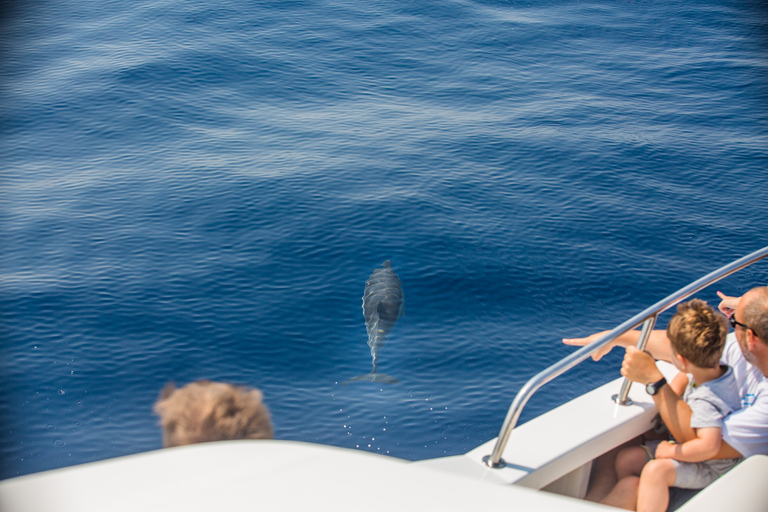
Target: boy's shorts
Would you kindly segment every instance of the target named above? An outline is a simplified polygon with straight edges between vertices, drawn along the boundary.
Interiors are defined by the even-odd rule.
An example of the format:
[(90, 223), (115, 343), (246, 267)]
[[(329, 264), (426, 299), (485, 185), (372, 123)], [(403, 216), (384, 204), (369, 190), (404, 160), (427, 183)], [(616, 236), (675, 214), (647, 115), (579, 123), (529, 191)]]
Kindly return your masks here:
[(662, 441), (661, 439), (657, 440), (647, 440), (639, 446), (646, 451), (647, 459), (648, 462), (655, 459), (655, 453), (658, 446)]
[[(680, 462), (670, 458), (675, 467), (676, 473), (676, 478), (673, 486), (686, 489), (702, 489), (722, 475), (739, 462), (742, 458), (737, 458), (694, 463)], [(646, 452), (648, 461), (655, 460), (655, 451), (662, 440), (650, 440), (640, 445)]]
[(710, 484), (742, 460), (741, 458), (728, 459), (714, 460), (696, 463), (689, 463), (672, 460), (676, 471), (676, 479), (673, 485), (677, 487), (689, 489), (700, 489)]
[(676, 472), (676, 478), (673, 486), (688, 489), (699, 489), (707, 486), (720, 476), (710, 465), (703, 463), (690, 463), (680, 462), (672, 459)]

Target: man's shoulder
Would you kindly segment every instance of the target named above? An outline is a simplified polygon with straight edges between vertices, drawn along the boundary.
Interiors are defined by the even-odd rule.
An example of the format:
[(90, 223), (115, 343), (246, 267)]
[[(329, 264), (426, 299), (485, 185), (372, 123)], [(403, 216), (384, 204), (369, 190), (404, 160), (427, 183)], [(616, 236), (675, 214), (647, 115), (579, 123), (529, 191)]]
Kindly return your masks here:
[(745, 359), (742, 351), (735, 337), (734, 333), (730, 333), (727, 338), (721, 359), (722, 363), (727, 365), (732, 368), (735, 380), (738, 387), (740, 395), (743, 397), (749, 394), (756, 394), (758, 386), (766, 379), (762, 373)]
[(740, 348), (734, 333), (729, 333), (726, 338), (726, 342), (724, 346), (721, 361), (731, 367), (735, 367), (743, 363), (747, 363)]

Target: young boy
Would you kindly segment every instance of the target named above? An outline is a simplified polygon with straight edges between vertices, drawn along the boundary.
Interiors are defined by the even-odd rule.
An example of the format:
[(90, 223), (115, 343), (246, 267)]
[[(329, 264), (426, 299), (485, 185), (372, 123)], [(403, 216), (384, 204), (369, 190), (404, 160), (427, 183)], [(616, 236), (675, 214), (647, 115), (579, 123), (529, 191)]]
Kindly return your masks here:
[(630, 475), (640, 476), (637, 507), (637, 512), (666, 511), (669, 500), (669, 486), (696, 489), (703, 488), (734, 466), (742, 459), (709, 460), (718, 452), (722, 438), (722, 421), (725, 416), (741, 407), (739, 392), (731, 368), (719, 364), (727, 333), (725, 318), (718, 314), (704, 301), (694, 299), (678, 306), (678, 310), (669, 323), (667, 332), (674, 354), (673, 363), (680, 372), (669, 386), (686, 401), (692, 410), (691, 427), (695, 429), (696, 438), (680, 445), (663, 441), (656, 447), (654, 443), (624, 449), (617, 455), (616, 468), (619, 480)]
[(240, 439), (272, 439), (273, 433), (269, 413), (262, 401), (262, 394), (258, 389), (238, 387), (224, 383), (201, 380), (177, 389), (172, 383), (166, 386), (154, 407), (155, 412), (160, 416), (160, 422), (164, 432), (163, 439), (165, 447), (185, 445), (204, 442)]

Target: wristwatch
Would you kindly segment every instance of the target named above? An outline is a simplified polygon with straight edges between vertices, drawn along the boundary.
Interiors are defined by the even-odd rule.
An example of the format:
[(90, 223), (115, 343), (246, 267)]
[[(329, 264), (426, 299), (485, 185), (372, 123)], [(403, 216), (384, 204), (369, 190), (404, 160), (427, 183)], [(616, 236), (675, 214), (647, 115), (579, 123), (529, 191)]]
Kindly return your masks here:
[(666, 380), (663, 376), (659, 381), (652, 383), (648, 383), (646, 386), (646, 390), (648, 394), (652, 396), (656, 395), (661, 388), (668, 382)]

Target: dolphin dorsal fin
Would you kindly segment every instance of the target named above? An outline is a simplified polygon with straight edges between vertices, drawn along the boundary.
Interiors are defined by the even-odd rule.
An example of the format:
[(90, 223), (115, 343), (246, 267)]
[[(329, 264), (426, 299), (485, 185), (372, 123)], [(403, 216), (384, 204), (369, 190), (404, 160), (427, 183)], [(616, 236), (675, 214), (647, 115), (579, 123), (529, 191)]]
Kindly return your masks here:
[(389, 260), (387, 260), (383, 262), (382, 267), (385, 268), (391, 268), (391, 261)]

